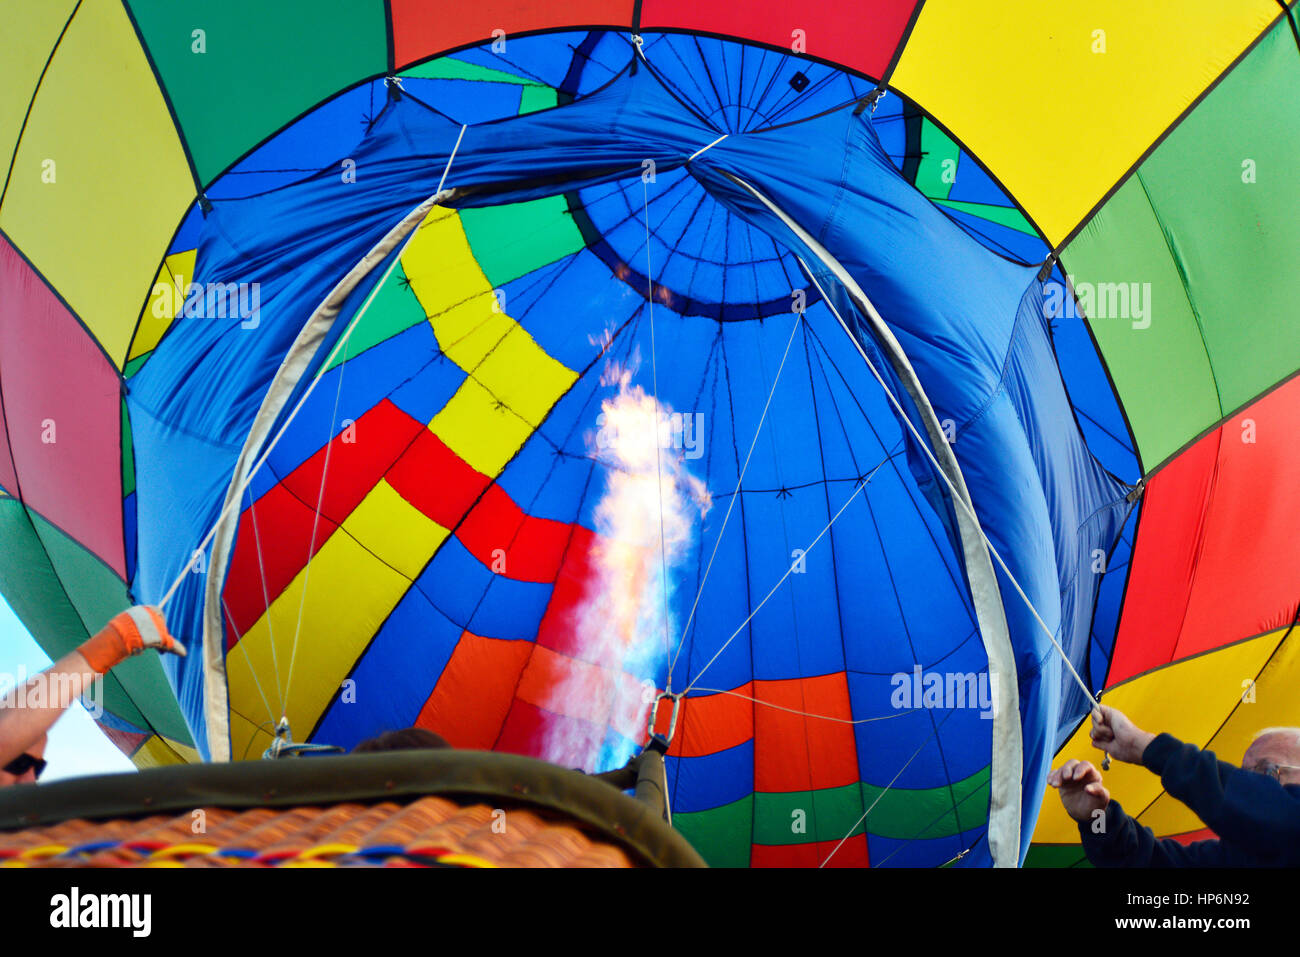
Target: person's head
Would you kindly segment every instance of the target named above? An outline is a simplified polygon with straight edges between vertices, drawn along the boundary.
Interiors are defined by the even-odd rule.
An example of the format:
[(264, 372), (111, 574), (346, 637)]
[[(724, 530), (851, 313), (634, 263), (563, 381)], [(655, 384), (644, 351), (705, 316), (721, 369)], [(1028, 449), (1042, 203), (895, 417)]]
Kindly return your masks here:
[(28, 747), (22, 755), (0, 769), (0, 787), (23, 783), (34, 783), (44, 770), (45, 762), (43, 757), (47, 742), (47, 736), (43, 734), (37, 741)]
[(363, 741), (354, 747), (352, 753), (369, 753), (396, 750), (419, 749), (447, 749), (452, 746), (438, 734), (423, 728), (410, 727), (403, 729), (389, 731), (377, 736)]
[(1273, 777), (1283, 784), (1300, 784), (1300, 728), (1282, 727), (1265, 729), (1257, 733), (1243, 758), (1242, 766), (1245, 770), (1261, 772)]

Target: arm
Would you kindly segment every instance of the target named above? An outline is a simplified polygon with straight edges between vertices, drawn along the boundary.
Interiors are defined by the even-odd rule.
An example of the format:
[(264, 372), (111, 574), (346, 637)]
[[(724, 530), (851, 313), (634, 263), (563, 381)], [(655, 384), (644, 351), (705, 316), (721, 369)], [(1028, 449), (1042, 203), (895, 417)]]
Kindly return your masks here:
[(1160, 734), (1148, 745), (1141, 756), (1143, 765), (1159, 775), (1166, 790), (1193, 810), (1202, 821), (1223, 839), (1268, 859), (1276, 858), (1279, 853), (1290, 854), (1290, 860), (1278, 860), (1279, 864), (1298, 862), (1300, 843), (1300, 794), (1266, 775), (1248, 771), (1218, 760), (1213, 753), (1179, 741), (1168, 734)]
[(1094, 832), (1092, 821), (1078, 821), (1081, 842), (1089, 861), (1096, 867), (1134, 867), (1157, 868), (1232, 866), (1237, 863), (1217, 840), (1207, 840), (1184, 845), (1173, 839), (1156, 839), (1151, 829), (1142, 825), (1127, 815), (1117, 801), (1111, 800), (1105, 809), (1104, 828), (1100, 833)]
[(59, 659), (54, 665), (29, 678), (22, 688), (15, 688), (0, 701), (0, 768), (15, 759), (47, 732), (72, 702), (91, 686), (95, 674), (79, 651), (73, 651)]
[(12, 761), (46, 733), (75, 699), (88, 690), (96, 679), (123, 660), (150, 647), (184, 656), (186, 650), (168, 633), (162, 615), (154, 609), (137, 606), (115, 616), (103, 630), (85, 641), (79, 648), (60, 658), (55, 664), (30, 678), (22, 688), (16, 688), (0, 700), (0, 767)]

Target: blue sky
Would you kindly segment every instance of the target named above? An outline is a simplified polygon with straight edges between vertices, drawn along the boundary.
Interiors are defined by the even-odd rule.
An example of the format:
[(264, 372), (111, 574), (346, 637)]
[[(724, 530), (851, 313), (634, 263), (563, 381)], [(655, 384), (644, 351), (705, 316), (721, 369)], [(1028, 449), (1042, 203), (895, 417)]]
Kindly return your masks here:
[[(56, 724), (51, 732), (45, 757), (50, 764), (41, 778), (41, 782), (85, 775), (134, 770), (134, 766), (126, 756), (106, 738), (80, 703), (76, 703)], [(9, 686), (22, 667), (29, 676), (49, 666), (52, 662), (32, 638), (1, 596), (0, 599), (0, 688)]]

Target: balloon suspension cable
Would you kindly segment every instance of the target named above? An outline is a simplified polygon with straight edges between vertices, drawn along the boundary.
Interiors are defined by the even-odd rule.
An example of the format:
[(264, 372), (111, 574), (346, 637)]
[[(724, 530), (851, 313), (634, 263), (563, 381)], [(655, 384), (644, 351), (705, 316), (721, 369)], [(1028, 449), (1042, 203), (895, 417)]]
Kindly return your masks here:
[[(272, 438), (241, 484), (239, 495), (230, 499), (199, 544), (196, 553), (203, 553), (235, 505), (242, 501), (243, 495), (312, 394), (321, 377), (317, 375), (308, 385), (281, 427)], [(413, 209), (413, 213), (427, 206), (431, 209), (456, 193), (455, 188), (444, 190), (445, 182), (467, 127), (463, 125), (441, 178), (439, 187), (435, 194)], [(181, 571), (155, 606), (160, 611), (164, 609), (189, 574), (193, 559)], [(355, 316), (321, 368), (328, 368), (346, 344), (357, 325), (362, 313)], [(403, 254), (399, 251), (378, 285), (376, 291), (392, 271)], [(374, 289), (362, 308), (363, 312), (374, 299)], [(413, 228), (405, 243), (409, 244), (415, 232)]]
[[(983, 543), (1002, 570), (1065, 665), (1069, 673), (1095, 711), (1101, 711), (1099, 701), (1077, 671), (1052, 631), (1047, 625), (996, 548), (983, 530), (972, 507), (958, 491), (953, 482), (939, 464), (928, 444), (921, 436), (895, 396), (855, 337), (850, 333), (850, 339), (855, 343), (862, 358), (894, 407), (898, 416), (915, 438), (918, 446), (950, 490), (950, 497), (973, 521)], [(849, 327), (806, 263), (800, 258), (800, 263), (836, 317), (848, 333)], [(1102, 768), (1108, 771), (1110, 764), (1110, 756), (1105, 752)]]

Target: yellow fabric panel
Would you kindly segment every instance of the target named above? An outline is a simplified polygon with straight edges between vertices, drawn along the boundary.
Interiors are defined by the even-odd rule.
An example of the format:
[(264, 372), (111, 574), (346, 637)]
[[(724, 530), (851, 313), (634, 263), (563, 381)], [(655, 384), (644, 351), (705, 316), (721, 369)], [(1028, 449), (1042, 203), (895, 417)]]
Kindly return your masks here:
[(172, 254), (165, 259), (155, 279), (149, 299), (142, 312), (127, 358), (127, 362), (152, 350), (160, 340), (174, 318), (176, 308), (185, 302), (188, 286), (193, 281), (197, 250), (189, 250)]
[(550, 409), (577, 380), (577, 374), (547, 354), (523, 327), (516, 325), (473, 372), (473, 376), (518, 415), (535, 427), (543, 421)]
[(491, 294), (491, 287), (473, 255), (458, 216), (454, 210), (436, 207), (428, 215), (402, 254), (401, 263), (413, 291), (423, 306), (427, 315), (431, 317), (473, 297)]
[[(1269, 727), (1300, 726), (1300, 701), (1295, 690), (1300, 683), (1300, 641), (1295, 634), (1279, 650), (1278, 643), (1286, 630), (1281, 630), (1254, 640), (1271, 654), (1278, 649), (1267, 661), (1257, 679), (1254, 672), (1240, 673), (1224, 670), (1222, 681), (1235, 686), (1251, 700), (1239, 700), (1219, 731), (1204, 747), (1226, 762), (1240, 765), (1247, 749), (1258, 732)], [(1182, 803), (1166, 793), (1160, 797), (1141, 820), (1159, 834), (1174, 834), (1203, 829), (1205, 825)], [(1242, 687), (1243, 683), (1254, 678), (1254, 688)]]
[[(270, 729), (274, 726), (269, 718), (264, 718), (260, 724), (251, 720), (232, 708), (230, 715), (231, 760), (253, 760), (260, 759), (263, 753), (273, 742), (274, 736)], [(253, 713), (263, 714), (265, 710), (258, 698), (258, 711)]]
[(123, 6), (112, 2), (86, 2), (80, 7), (46, 73), (16, 155), (12, 178), (0, 214), (0, 226), (64, 297), (119, 366), (123, 364), (141, 306), (176, 225), (194, 197), (194, 187), (178, 136)]
[[(1102, 702), (1123, 712), (1141, 728), (1157, 733), (1166, 731), (1181, 740), (1201, 746), (1210, 740), (1236, 705), (1241, 705), (1242, 681), (1257, 675), (1281, 640), (1282, 630), (1182, 661), (1115, 686), (1104, 694)], [(1138, 765), (1115, 761), (1103, 777), (1110, 793), (1131, 815), (1141, 813), (1163, 792), (1159, 777)], [(1046, 791), (1033, 839), (1035, 843), (1078, 843), (1077, 825), (1064, 811), (1056, 791), (1049, 787)], [(1162, 836), (1201, 829), (1204, 825), (1179, 801), (1166, 801), (1142, 814), (1141, 821)], [(1053, 769), (1073, 758), (1088, 760), (1099, 767), (1103, 755), (1090, 742), (1091, 721), (1086, 720), (1052, 761)], [(1223, 752), (1226, 760), (1239, 761), (1242, 750)]]
[(416, 579), (450, 531), (430, 519), (408, 502), (385, 480), (381, 480), (344, 522), (343, 528), (365, 547), (411, 580)]
[(131, 757), (136, 767), (141, 769), (188, 763), (202, 763), (198, 750), (155, 734), (144, 741)]
[(472, 373), (484, 359), (517, 325), (511, 317), (491, 307), (496, 301), (489, 290), (443, 311), (430, 313), (430, 320), (441, 350), (462, 369)]
[(453, 450), (483, 474), (495, 476), (577, 378), (577, 374), (547, 354), (519, 323), (496, 308), (497, 300), (470, 247), (457, 213), (437, 207), (430, 213), (403, 254), (401, 265), (429, 320), (442, 351), (470, 376), (429, 426)]
[[(890, 82), (946, 126), (1007, 188), (1054, 244), (1060, 242), (1165, 130), (1281, 12), (1275, 0), (1166, 0), (1138, 2), (1131, 0), (927, 0)], [(1093, 52), (1100, 38), (1106, 52)]]
[[(225, 656), (231, 711), (274, 723), (283, 700), (296, 740), (303, 740), (317, 722), (379, 627), (409, 588), (411, 582), (377, 558), (345, 532), (334, 531), (310, 563), (272, 603), (269, 614), (264, 614)], [(237, 753), (242, 743), (232, 722), (232, 749)], [(381, 688), (358, 689), (357, 694), (382, 694)], [(297, 633), (297, 656), (293, 650)]]
[(0, 185), (9, 167), (24, 119), (42, 71), (77, 0), (0, 0), (0, 130)]
[(447, 446), (479, 472), (495, 478), (534, 431), (534, 427), (509, 410), (471, 376), (466, 379), (454, 395), (434, 418), (429, 427)]

